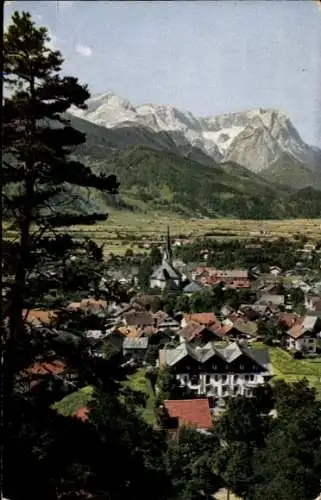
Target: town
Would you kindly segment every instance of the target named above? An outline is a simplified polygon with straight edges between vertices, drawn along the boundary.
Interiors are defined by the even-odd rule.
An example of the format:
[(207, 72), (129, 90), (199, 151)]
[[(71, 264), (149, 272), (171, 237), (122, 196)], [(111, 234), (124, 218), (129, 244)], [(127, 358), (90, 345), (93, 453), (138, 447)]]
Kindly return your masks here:
[[(133, 379), (153, 373), (154, 385), (146, 381), (152, 400), (157, 399), (157, 375), (167, 368), (188, 392), (188, 399), (163, 402), (171, 417), (177, 419), (177, 427), (187, 423), (201, 429), (206, 421), (206, 431), (224, 409), (228, 397), (239, 395), (250, 397), (255, 387), (274, 382), (274, 378), (294, 379), (307, 378), (321, 396), (321, 293), (320, 270), (320, 247), (299, 240), (295, 268), (284, 270), (278, 265), (257, 265), (247, 269), (217, 269), (207, 265), (208, 253), (203, 254), (204, 265), (187, 266), (181, 259), (174, 259), (169, 227), (164, 239), (162, 253), (157, 247), (159, 264), (154, 266), (144, 293), (140, 290), (139, 277), (116, 271), (123, 290), (129, 297), (127, 302), (105, 300), (89, 296), (66, 306), (70, 313), (81, 311), (87, 318), (87, 328), (84, 332), (93, 356), (105, 357), (111, 350), (120, 354), (124, 364), (131, 367)], [(59, 311), (31, 309), (26, 318), (33, 326), (60, 325)], [(60, 358), (42, 366), (40, 362), (30, 369), (30, 373), (47, 371), (58, 377), (68, 376), (68, 368)], [(98, 285), (103, 298), (106, 278), (102, 277)], [(74, 409), (76, 415), (86, 415), (86, 407)], [(283, 371), (282, 363), (291, 369)], [(64, 399), (59, 406), (64, 406)], [(153, 414), (150, 421), (155, 421)]]

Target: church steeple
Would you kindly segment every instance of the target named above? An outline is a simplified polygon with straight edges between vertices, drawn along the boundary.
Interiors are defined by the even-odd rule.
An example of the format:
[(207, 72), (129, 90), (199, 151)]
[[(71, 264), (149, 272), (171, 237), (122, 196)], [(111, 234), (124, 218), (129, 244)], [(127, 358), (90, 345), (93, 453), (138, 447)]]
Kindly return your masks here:
[(167, 228), (167, 233), (166, 233), (164, 250), (163, 257), (163, 262), (164, 260), (166, 261), (170, 263), (171, 263), (172, 257), (171, 244), (170, 240), (170, 236), (169, 225)]

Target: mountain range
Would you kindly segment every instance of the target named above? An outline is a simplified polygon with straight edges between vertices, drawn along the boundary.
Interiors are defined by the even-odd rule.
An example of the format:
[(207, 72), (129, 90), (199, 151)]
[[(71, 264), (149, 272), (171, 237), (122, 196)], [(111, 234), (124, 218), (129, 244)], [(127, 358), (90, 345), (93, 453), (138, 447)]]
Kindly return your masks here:
[(293, 217), (321, 217), (321, 150), (304, 142), (288, 117), (279, 111), (270, 109), (261, 109), (226, 114), (210, 118), (199, 117), (171, 106), (162, 106), (150, 104), (135, 106), (111, 92), (90, 99), (86, 110), (71, 109), (68, 116), (73, 126), (86, 133), (87, 141), (75, 153), (94, 169), (116, 173), (121, 183), (120, 195), (116, 201), (95, 199), (98, 204), (111, 203), (137, 210), (162, 209), (192, 215), (217, 217), (222, 216), (258, 218)]

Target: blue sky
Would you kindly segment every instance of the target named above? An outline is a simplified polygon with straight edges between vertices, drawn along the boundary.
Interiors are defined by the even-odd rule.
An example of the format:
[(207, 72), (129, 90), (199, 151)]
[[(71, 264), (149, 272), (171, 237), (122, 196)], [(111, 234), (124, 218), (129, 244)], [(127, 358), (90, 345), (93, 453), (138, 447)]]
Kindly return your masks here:
[(48, 27), (54, 43), (65, 55), (65, 72), (79, 77), (82, 82), (88, 84), (92, 95), (110, 90), (128, 99), (135, 105), (150, 102), (157, 104), (171, 104), (199, 115), (207, 116), (259, 107), (278, 108), (290, 117), (303, 139), (312, 144), (321, 145), (321, 11), (313, 0), (193, 1), (189, 2), (143, 1), (61, 1), (7, 2), (5, 9), (5, 22), (9, 20), (13, 10), (30, 10), (37, 23)]

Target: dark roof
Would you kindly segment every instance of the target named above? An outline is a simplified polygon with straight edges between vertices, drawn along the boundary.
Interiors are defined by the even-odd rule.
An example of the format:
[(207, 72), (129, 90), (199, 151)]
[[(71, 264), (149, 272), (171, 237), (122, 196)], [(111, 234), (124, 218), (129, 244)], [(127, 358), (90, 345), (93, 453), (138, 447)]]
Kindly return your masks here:
[(213, 356), (219, 356), (228, 363), (231, 363), (240, 356), (244, 354), (259, 364), (267, 371), (271, 371), (270, 362), (270, 357), (268, 349), (252, 349), (245, 346), (242, 346), (235, 342), (230, 344), (224, 348), (216, 348), (214, 343), (209, 342), (207, 345), (202, 348), (195, 348), (190, 344), (184, 342), (174, 349), (165, 349), (160, 351), (160, 356), (161, 364), (168, 364), (169, 366), (173, 366), (182, 359), (183, 359), (188, 355), (201, 363), (205, 363), (207, 361)]
[(195, 322), (191, 321), (189, 322), (188, 322), (186, 326), (179, 331), (179, 335), (180, 335), (186, 340), (190, 341), (194, 339), (195, 337), (199, 336), (202, 331), (204, 331), (205, 327)]
[(138, 311), (136, 312), (130, 312), (126, 313), (123, 315), (123, 319), (125, 320), (128, 325), (136, 326), (153, 326), (154, 322), (152, 314), (149, 313), (144, 311)]
[(284, 305), (285, 301), (285, 299), (284, 295), (264, 293), (256, 303), (257, 304), (267, 304), (280, 305)]
[(233, 327), (240, 332), (254, 337), (257, 335), (258, 326), (256, 322), (243, 320), (244, 319), (239, 318), (234, 322)]
[(186, 293), (195, 293), (203, 290), (203, 287), (199, 285), (199, 284), (194, 281), (192, 281), (184, 287), (183, 292)]
[(161, 281), (165, 281), (168, 279), (181, 279), (181, 275), (168, 261), (164, 260), (162, 264), (152, 273), (151, 278), (152, 279), (156, 279)]

